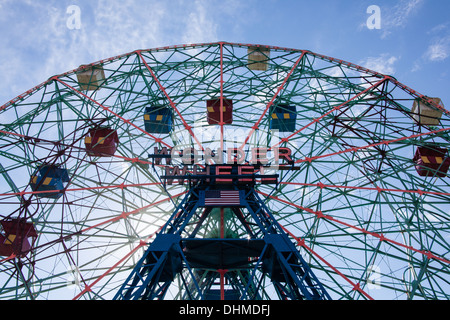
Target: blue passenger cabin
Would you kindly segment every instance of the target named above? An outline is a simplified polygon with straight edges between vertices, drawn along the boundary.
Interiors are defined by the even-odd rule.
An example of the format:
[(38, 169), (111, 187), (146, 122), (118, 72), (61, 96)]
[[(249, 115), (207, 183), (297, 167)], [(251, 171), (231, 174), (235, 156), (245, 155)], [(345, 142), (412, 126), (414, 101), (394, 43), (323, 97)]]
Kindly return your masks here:
[(278, 104), (271, 107), (270, 118), (270, 130), (277, 130), (280, 132), (295, 132), (296, 120), (297, 114), (295, 105), (282, 104)]
[[(31, 189), (34, 191), (37, 197), (58, 199), (63, 195), (62, 191), (64, 188), (64, 183), (69, 182), (69, 177), (67, 169), (60, 168), (55, 165), (41, 165), (35, 172), (31, 177), (30, 184)], [(52, 191), (50, 192), (42, 192), (44, 191)]]
[(145, 108), (144, 119), (145, 129), (148, 133), (161, 134), (167, 134), (171, 132), (173, 128), (173, 112), (171, 108), (166, 106), (154, 105), (156, 106), (149, 106)]

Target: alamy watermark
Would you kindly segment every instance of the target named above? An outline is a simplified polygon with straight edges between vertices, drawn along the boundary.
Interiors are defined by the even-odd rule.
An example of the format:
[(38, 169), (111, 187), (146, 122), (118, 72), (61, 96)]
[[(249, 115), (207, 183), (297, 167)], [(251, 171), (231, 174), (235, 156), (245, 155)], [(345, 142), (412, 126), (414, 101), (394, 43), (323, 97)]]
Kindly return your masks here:
[(66, 21), (66, 25), (68, 29), (72, 30), (77, 29), (81, 29), (81, 10), (79, 6), (75, 5), (71, 5), (67, 7), (66, 12), (69, 16)]
[(380, 289), (381, 287), (381, 269), (379, 266), (375, 265), (370, 265), (367, 270), (366, 282), (369, 289)]
[(375, 5), (371, 5), (366, 9), (367, 14), (371, 14), (370, 15), (366, 21), (366, 24), (367, 28), (371, 30), (376, 29), (381, 29), (381, 10), (379, 6)]
[(80, 281), (81, 279), (80, 272), (77, 266), (72, 265), (67, 269), (66, 274), (67, 278), (66, 279), (66, 285), (67, 287), (75, 290), (76, 289), (80, 287)]

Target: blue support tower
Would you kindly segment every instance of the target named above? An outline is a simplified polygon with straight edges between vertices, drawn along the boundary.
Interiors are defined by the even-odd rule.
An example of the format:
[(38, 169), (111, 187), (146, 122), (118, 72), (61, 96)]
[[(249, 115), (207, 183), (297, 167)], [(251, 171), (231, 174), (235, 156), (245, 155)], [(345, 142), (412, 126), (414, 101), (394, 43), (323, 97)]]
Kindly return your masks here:
[[(162, 229), (157, 235), (116, 295), (116, 300), (147, 300), (164, 299), (176, 277), (178, 277), (177, 298), (187, 300), (263, 300), (268, 298), (261, 288), (264, 278), (270, 279), (279, 300), (327, 300), (331, 298), (286, 233), (278, 223), (257, 193), (251, 183), (243, 185), (233, 183), (228, 185), (208, 184), (200, 182), (193, 186)], [(201, 231), (205, 226), (207, 219), (216, 210), (226, 210), (241, 223), (246, 236), (234, 237), (224, 236), (206, 237), (201, 235)], [(190, 179), (198, 179), (199, 177), (185, 176)], [(202, 175), (201, 179), (213, 178)]]

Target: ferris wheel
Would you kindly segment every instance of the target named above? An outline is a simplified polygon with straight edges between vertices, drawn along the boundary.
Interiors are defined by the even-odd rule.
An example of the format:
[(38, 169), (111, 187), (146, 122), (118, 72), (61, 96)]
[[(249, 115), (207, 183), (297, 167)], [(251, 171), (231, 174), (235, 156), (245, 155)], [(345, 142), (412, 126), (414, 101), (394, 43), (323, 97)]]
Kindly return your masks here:
[(449, 180), (450, 117), (441, 100), (417, 92), (393, 78), (345, 61), (304, 50), (270, 46), (222, 42), (172, 46), (136, 51), (92, 63), (51, 78), (0, 107), (0, 299), (113, 299), (130, 298), (163, 299), (300, 299), (305, 298), (348, 299), (448, 299), (450, 290), (450, 187)]

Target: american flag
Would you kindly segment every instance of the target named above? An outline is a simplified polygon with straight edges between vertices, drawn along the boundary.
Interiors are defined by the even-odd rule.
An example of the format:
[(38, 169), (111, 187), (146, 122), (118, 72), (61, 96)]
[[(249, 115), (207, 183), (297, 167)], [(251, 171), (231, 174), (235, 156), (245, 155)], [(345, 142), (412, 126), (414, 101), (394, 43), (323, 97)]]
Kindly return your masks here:
[(226, 191), (212, 190), (208, 190), (210, 191), (205, 191), (205, 206), (225, 206), (223, 205), (230, 206), (239, 206), (240, 204), (240, 200), (239, 191)]

